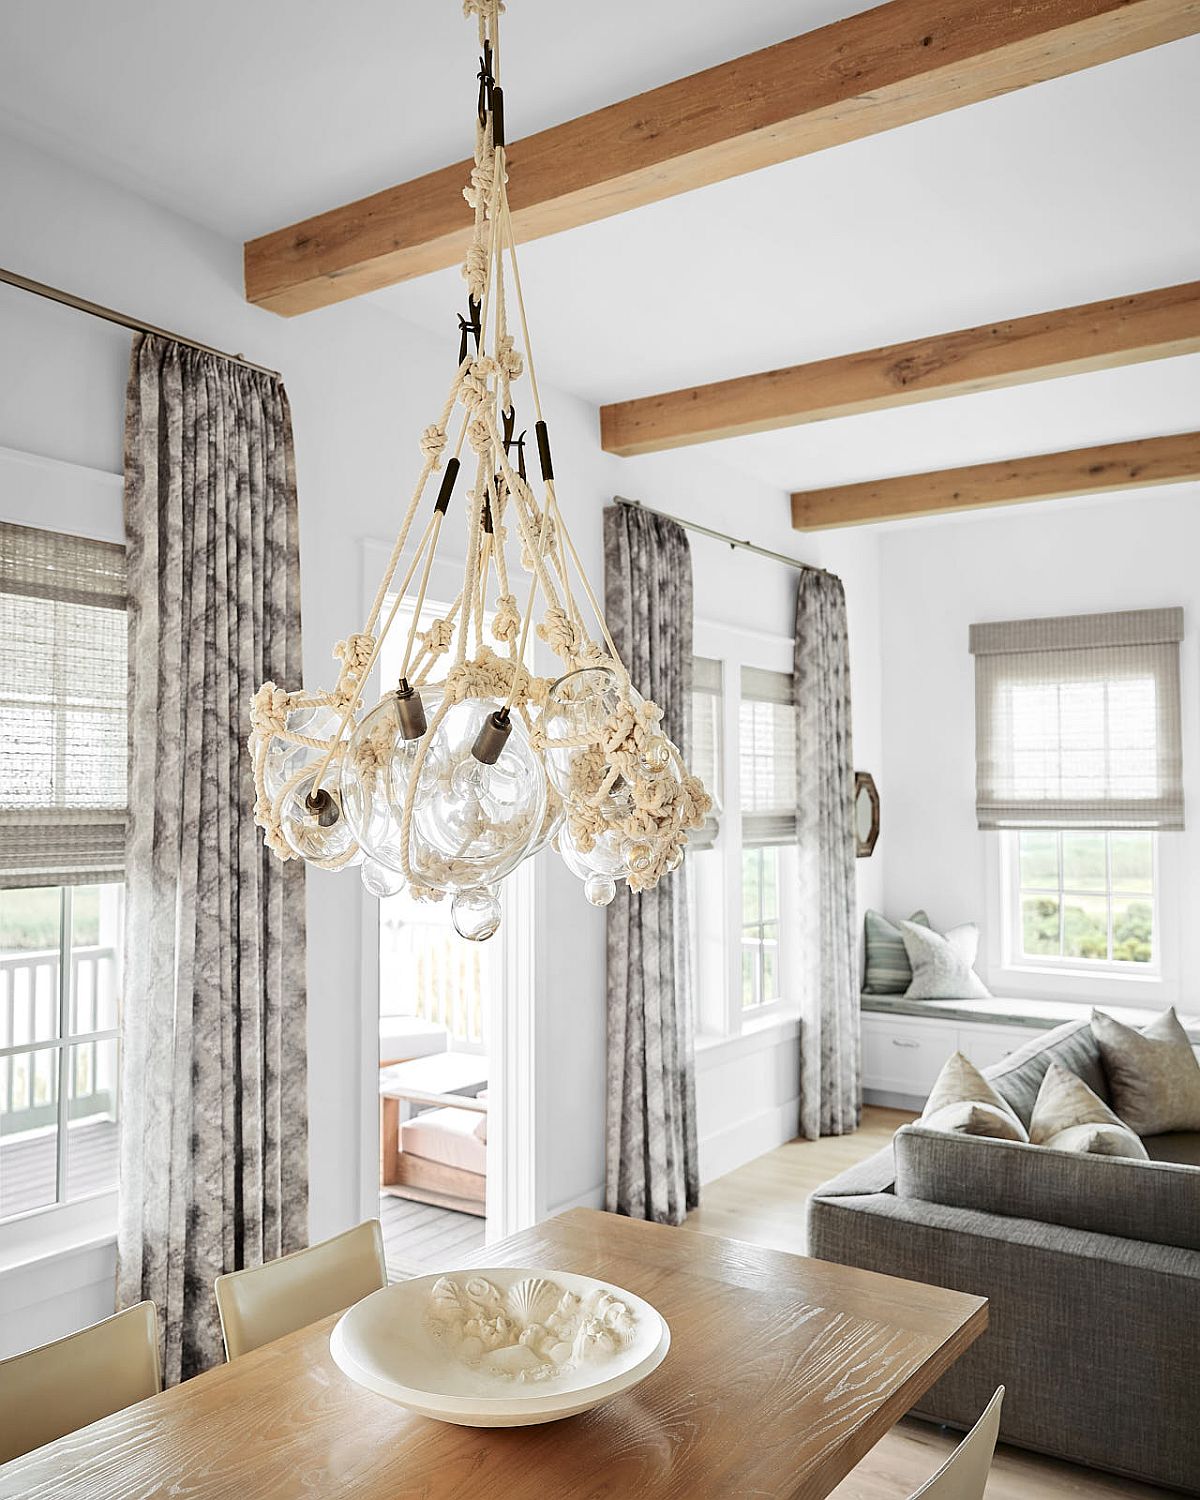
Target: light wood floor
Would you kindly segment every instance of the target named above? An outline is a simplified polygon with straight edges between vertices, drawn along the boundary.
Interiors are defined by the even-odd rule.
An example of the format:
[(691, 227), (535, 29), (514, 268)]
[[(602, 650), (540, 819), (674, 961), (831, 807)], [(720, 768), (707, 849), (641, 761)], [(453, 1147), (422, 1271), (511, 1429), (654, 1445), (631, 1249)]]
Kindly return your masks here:
[(389, 1279), (394, 1281), (456, 1268), (467, 1254), (483, 1246), (485, 1234), (485, 1219), (479, 1217), (425, 1204), (384, 1193), (380, 1196), (380, 1214)]
[[(701, 1206), (688, 1217), (685, 1228), (804, 1254), (804, 1218), (807, 1198), (816, 1187), (885, 1145), (898, 1126), (915, 1117), (907, 1112), (866, 1107), (861, 1130), (851, 1136), (790, 1142), (704, 1187)], [(997, 1450), (986, 1500), (1168, 1500), (1177, 1492), (1127, 1481), (1001, 1445)], [(959, 1434), (922, 1422), (906, 1420), (899, 1424), (834, 1492), (830, 1500), (906, 1500), (940, 1465), (959, 1440)]]

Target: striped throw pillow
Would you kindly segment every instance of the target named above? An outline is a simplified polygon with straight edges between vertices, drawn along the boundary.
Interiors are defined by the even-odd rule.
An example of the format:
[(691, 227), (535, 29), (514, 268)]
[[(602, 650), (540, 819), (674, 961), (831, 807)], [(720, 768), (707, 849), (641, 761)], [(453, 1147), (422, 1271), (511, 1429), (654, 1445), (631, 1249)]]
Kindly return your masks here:
[[(912, 970), (899, 927), (877, 912), (868, 909), (865, 920), (865, 938), (866, 960), (863, 993), (875, 995), (904, 994), (912, 980)], [(922, 909), (911, 914), (910, 922), (927, 927), (931, 926), (928, 916)]]

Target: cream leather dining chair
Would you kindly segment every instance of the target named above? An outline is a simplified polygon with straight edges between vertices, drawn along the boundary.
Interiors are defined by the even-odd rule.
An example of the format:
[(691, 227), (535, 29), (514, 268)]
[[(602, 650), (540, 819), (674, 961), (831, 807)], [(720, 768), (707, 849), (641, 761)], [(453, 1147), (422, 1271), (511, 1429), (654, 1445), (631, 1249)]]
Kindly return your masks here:
[(346, 1308), (388, 1284), (380, 1221), (371, 1219), (335, 1237), (256, 1267), (222, 1275), (215, 1280), (215, 1291), (228, 1359), (232, 1360), (290, 1332)]
[(8, 1461), (155, 1394), (162, 1390), (156, 1310), (152, 1301), (144, 1301), (78, 1332), (0, 1362), (0, 1464)]
[(1004, 1387), (1000, 1385), (976, 1423), (939, 1470), (912, 1495), (911, 1500), (983, 1500), (997, 1439)]

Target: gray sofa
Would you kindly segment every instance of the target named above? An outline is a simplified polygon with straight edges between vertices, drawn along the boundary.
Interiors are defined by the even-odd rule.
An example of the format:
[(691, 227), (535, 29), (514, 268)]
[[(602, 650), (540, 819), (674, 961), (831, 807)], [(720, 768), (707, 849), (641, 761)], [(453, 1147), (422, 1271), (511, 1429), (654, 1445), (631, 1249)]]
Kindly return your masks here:
[[(815, 1191), (809, 1204), (809, 1253), (817, 1257), (989, 1297), (989, 1330), (921, 1400), (916, 1415), (966, 1428), (977, 1418), (998, 1383), (1006, 1385), (1001, 1440), (1200, 1496), (1200, 1133), (1146, 1139), (1151, 1162), (1054, 1152), (1041, 1147), (932, 1131), (915, 1124), (899, 1130), (891, 1146)], [(1073, 1022), (1036, 1038), (985, 1075), (1028, 1125), (1039, 1084), (1052, 1057), (1076, 1073), (1107, 1101), (1110, 1093), (1088, 1022)]]

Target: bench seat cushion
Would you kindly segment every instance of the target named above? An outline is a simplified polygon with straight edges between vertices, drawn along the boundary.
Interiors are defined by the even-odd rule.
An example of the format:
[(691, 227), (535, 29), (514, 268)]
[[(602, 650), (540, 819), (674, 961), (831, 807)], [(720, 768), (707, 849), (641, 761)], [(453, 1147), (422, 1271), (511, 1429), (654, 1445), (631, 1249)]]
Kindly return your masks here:
[(476, 1129), (482, 1117), (480, 1112), (444, 1106), (426, 1111), (400, 1125), (400, 1147), (403, 1152), (451, 1167), (481, 1175), (486, 1173), (487, 1149), (486, 1141), (479, 1138)]

